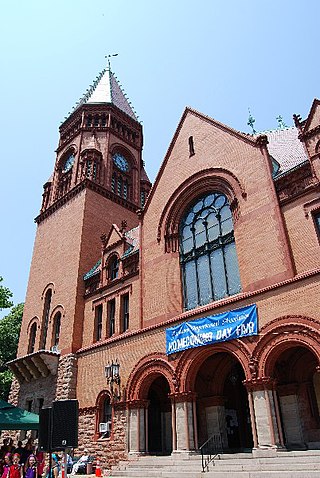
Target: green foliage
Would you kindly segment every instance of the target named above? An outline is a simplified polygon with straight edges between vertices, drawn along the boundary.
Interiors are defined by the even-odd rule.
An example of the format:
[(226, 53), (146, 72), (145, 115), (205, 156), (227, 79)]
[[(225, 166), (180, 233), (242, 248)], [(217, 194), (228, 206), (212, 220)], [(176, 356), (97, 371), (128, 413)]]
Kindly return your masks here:
[[(13, 295), (9, 288), (0, 285), (0, 310), (4, 309), (5, 308), (9, 308), (13, 306), (13, 302), (9, 300), (12, 296)], [(0, 284), (3, 280), (3, 279), (0, 275)]]
[(6, 362), (13, 360), (16, 356), (22, 319), (24, 303), (22, 303), (13, 307), (7, 316), (3, 317), (0, 321), (0, 399), (7, 400), (13, 376), (6, 366)]
[(9, 394), (11, 386), (12, 381), (14, 377), (13, 373), (9, 370), (8, 369), (1, 372), (0, 373), (0, 398), (3, 400), (7, 401)]

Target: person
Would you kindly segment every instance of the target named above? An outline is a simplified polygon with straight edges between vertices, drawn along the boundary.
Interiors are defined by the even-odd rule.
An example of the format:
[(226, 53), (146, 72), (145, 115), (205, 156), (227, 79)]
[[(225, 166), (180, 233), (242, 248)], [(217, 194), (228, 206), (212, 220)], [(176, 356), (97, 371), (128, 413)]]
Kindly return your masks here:
[(20, 463), (20, 456), (18, 453), (14, 453), (13, 455), (12, 464), (10, 467), (9, 476), (11, 478), (21, 478), (23, 474), (23, 468)]
[(11, 453), (6, 453), (4, 459), (3, 474), (2, 472), (1, 478), (9, 478), (9, 476), (10, 468), (12, 464)]
[(86, 466), (87, 461), (88, 463), (89, 457), (88, 450), (86, 449), (85, 448), (84, 453), (79, 459), (73, 466), (72, 468), (71, 475), (73, 475), (77, 473), (80, 467), (81, 468), (85, 468)]
[(36, 458), (32, 453), (28, 458), (25, 467), (25, 478), (37, 478), (38, 474), (37, 469), (37, 462)]
[(59, 476), (60, 471), (59, 460), (58, 456), (54, 453), (52, 453), (51, 458), (51, 469), (48, 464), (47, 467), (46, 465), (44, 472), (44, 476), (47, 478), (58, 478)]
[(73, 460), (71, 456), (67, 453), (66, 456), (66, 465), (67, 473), (69, 473), (70, 474), (72, 470), (73, 464)]
[(17, 443), (17, 447), (14, 449), (14, 453), (18, 453), (20, 456), (20, 461), (22, 464), (21, 457), (23, 453), (24, 449), (22, 445), (22, 441), (20, 439)]
[(31, 438), (29, 438), (25, 446), (21, 455), (21, 463), (24, 465), (27, 461), (28, 457), (33, 453), (33, 442)]
[(12, 454), (14, 450), (13, 440), (12, 438), (8, 438), (7, 443), (7, 452), (8, 452)]
[(37, 471), (37, 476), (38, 478), (42, 478), (45, 466), (45, 453), (37, 449), (36, 453)]

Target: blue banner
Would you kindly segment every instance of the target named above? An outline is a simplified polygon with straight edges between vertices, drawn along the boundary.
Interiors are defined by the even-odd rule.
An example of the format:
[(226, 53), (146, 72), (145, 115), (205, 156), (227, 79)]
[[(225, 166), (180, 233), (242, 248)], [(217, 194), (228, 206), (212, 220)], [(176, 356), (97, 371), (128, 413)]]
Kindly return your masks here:
[(176, 326), (166, 329), (166, 353), (167, 355), (188, 349), (211, 344), (218, 342), (227, 341), (244, 337), (258, 334), (258, 325), (256, 304), (215, 315), (209, 316), (191, 321), (182, 323)]

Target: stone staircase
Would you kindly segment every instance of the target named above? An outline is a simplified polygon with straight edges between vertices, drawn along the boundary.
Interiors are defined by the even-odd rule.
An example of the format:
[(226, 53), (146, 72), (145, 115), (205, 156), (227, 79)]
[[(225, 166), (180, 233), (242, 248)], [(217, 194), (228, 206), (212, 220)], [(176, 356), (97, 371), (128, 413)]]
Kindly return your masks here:
[(225, 454), (221, 455), (220, 459), (216, 459), (209, 466), (209, 470), (202, 473), (201, 456), (196, 454), (192, 455), (148, 456), (131, 457), (127, 462), (120, 462), (118, 466), (112, 469), (110, 476), (120, 478), (313, 478), (320, 477), (320, 450), (307, 451), (279, 451), (275, 457), (253, 457), (251, 453)]

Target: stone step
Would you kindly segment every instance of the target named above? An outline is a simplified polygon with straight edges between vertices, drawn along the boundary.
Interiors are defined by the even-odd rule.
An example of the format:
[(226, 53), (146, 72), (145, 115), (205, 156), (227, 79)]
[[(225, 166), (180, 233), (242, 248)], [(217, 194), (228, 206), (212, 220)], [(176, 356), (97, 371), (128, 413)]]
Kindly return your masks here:
[(278, 452), (276, 456), (264, 457), (253, 457), (251, 453), (225, 454), (221, 455), (220, 459), (216, 458), (213, 463), (209, 463), (209, 471), (203, 473), (201, 463), (201, 455), (191, 454), (192, 455), (150, 456), (131, 457), (128, 461), (120, 463), (118, 466), (111, 470), (111, 477), (124, 478), (224, 478), (313, 478), (320, 478), (320, 450), (311, 450), (313, 451)]
[(113, 472), (111, 473), (110, 477), (125, 478), (202, 478), (320, 478), (320, 472), (317, 470), (313, 470), (303, 471), (298, 470), (294, 471), (234, 471), (231, 476), (229, 471), (212, 471), (204, 473), (198, 472), (181, 472), (171, 471), (173, 472), (166, 471), (158, 472), (160, 471), (144, 473), (142, 472), (120, 474)]

